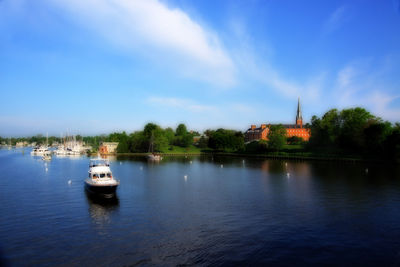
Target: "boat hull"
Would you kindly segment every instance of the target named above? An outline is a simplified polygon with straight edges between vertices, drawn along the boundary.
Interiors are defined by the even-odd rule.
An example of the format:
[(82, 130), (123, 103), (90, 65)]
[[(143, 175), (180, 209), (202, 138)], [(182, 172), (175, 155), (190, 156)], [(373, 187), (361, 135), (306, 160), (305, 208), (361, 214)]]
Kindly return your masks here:
[(85, 189), (88, 193), (107, 198), (111, 198), (115, 196), (117, 187), (118, 187), (118, 184), (112, 185), (94, 185), (87, 182), (85, 182)]

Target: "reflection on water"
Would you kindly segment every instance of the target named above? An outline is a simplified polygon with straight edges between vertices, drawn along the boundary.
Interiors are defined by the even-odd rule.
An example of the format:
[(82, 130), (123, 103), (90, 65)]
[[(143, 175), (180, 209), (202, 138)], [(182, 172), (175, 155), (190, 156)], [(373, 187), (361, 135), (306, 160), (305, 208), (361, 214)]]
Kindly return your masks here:
[(117, 212), (119, 208), (119, 200), (116, 194), (111, 198), (106, 198), (91, 194), (85, 191), (86, 198), (89, 205), (89, 214), (91, 218), (93, 223), (99, 226), (104, 226), (104, 225), (112, 223), (111, 217), (112, 213)]

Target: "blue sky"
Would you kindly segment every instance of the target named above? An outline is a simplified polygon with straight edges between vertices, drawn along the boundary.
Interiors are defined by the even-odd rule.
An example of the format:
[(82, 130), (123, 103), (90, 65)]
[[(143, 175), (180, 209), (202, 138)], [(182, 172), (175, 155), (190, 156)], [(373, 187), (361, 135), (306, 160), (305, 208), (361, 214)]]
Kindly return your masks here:
[(297, 99), (301, 98), (304, 120), (309, 121), (312, 115), (321, 115), (329, 109), (361, 106), (390, 122), (400, 121), (400, 5), (398, 0), (366, 1), (277, 1), (228, 1), (86, 0), (0, 0), (0, 91), (2, 103), (0, 107), (0, 136), (46, 133), (58, 135), (67, 132), (79, 134), (98, 134), (124, 130), (129, 132), (141, 129), (148, 121), (175, 128), (182, 121), (191, 129), (201, 130), (220, 127), (244, 130), (251, 124), (270, 123), (294, 123)]

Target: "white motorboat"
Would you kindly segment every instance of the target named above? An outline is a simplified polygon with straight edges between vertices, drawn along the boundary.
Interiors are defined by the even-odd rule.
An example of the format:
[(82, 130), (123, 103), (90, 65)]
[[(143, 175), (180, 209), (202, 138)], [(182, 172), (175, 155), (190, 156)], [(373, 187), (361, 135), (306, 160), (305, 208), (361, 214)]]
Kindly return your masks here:
[(49, 151), (47, 146), (37, 146), (39, 147), (34, 147), (32, 151), (31, 150), (31, 155), (36, 156), (42, 156), (47, 153), (50, 153), (50, 151)]
[(94, 159), (90, 161), (89, 168), (89, 177), (85, 181), (85, 188), (88, 192), (108, 198), (114, 197), (118, 184), (119, 186), (119, 181), (114, 178), (111, 171), (110, 166), (108, 161), (103, 159)]

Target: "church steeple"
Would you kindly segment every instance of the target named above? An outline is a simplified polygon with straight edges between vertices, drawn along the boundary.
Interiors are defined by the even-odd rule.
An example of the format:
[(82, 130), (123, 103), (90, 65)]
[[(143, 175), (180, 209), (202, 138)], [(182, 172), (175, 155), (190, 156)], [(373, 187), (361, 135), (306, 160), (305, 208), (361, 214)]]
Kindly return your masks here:
[(296, 125), (300, 125), (298, 126), (302, 127), (302, 121), (303, 123), (302, 118), (301, 107), (300, 102), (300, 98), (298, 98), (298, 104), (296, 118)]

